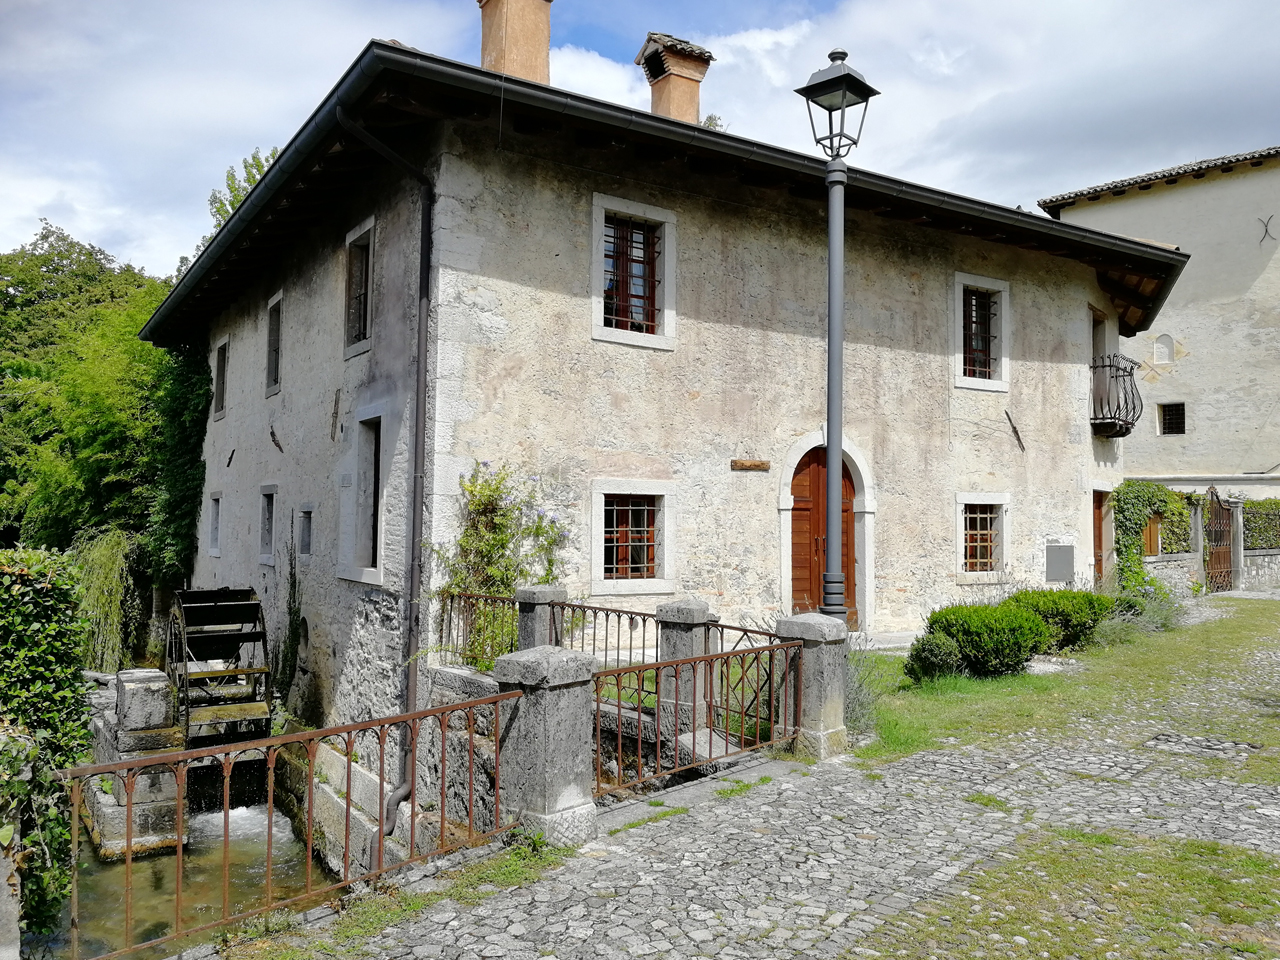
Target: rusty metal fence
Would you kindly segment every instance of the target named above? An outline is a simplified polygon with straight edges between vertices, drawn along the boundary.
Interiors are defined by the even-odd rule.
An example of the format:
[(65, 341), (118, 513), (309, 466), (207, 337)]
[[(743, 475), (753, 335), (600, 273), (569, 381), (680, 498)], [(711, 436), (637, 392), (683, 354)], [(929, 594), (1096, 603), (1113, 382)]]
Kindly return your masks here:
[(765, 747), (792, 741), (798, 733), (801, 713), (801, 641), (783, 641), (768, 633), (708, 624), (708, 638), (725, 629), (736, 634), (742, 648), (687, 658), (605, 669), (594, 673), (596, 754), (595, 795), (600, 796)]
[(655, 614), (563, 602), (550, 603), (550, 638), (553, 645), (590, 654), (607, 667), (611, 660), (615, 667), (656, 662), (660, 659), (660, 624)]
[(469, 666), (489, 671), (498, 657), (516, 651), (518, 636), (518, 604), (514, 598), (471, 593), (455, 593), (442, 596), (439, 631), (439, 649), (441, 662)]
[[(123, 793), (124, 890), (119, 947), (95, 956), (107, 960), (322, 897), (351, 885), (490, 838), (511, 827), (501, 808), (500, 741), (502, 706), (522, 696), (516, 691), (386, 718), (244, 742), (67, 769), (56, 774), (66, 784), (71, 810), (72, 873), (69, 942), (71, 960), (81, 957), (79, 885), (81, 818), (94, 830), (87, 801), (116, 793), (98, 785), (106, 777)], [(229, 889), (233, 769), (265, 760), (267, 826), (260, 902), (245, 909), (234, 909)], [(184, 842), (187, 838), (189, 776), (200, 770), (221, 781), (222, 841), (221, 903), (192, 904), (184, 896)], [(152, 836), (140, 839), (135, 828), (155, 830), (155, 816), (140, 809), (156, 797), (172, 797), (172, 851), (176, 860), (171, 925), (159, 936), (138, 937), (134, 928), (134, 854), (165, 847)], [(294, 809), (293, 830), (305, 837), (306, 865), (304, 891), (281, 898), (273, 887), (273, 828), (278, 796)], [(402, 737), (415, 762), (409, 786), (407, 830), (401, 831), (393, 857), (387, 857), (388, 814), (388, 798), (400, 779)], [(419, 804), (418, 783), (424, 765), (440, 792)], [(318, 839), (334, 875), (312, 876)], [(358, 749), (376, 761), (376, 771), (361, 764)], [(148, 887), (146, 898), (163, 895)], [(353, 838), (360, 846), (353, 863)], [(340, 827), (341, 844), (332, 835)]]

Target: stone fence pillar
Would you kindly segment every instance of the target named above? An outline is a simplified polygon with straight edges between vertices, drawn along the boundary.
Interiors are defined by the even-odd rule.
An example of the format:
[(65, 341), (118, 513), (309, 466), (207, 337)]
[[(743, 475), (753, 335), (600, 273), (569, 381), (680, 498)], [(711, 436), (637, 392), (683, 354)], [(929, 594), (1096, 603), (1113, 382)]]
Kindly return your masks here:
[(505, 809), (517, 811), (521, 825), (541, 833), (555, 845), (577, 845), (595, 838), (597, 829), (593, 790), (593, 708), (592, 677), (596, 664), (592, 656), (542, 644), (497, 658), (494, 675), (502, 692), (518, 690), (524, 695), (504, 715), (508, 717), (501, 732), (501, 798)]
[(817, 613), (807, 613), (778, 620), (775, 632), (784, 640), (800, 640), (804, 643), (799, 688), (801, 700), (800, 732), (796, 742), (795, 751), (824, 759), (841, 754), (847, 750), (847, 734), (844, 717), (846, 688), (848, 680), (847, 638), (849, 629), (840, 620)]
[(1206, 574), (1204, 560), (1204, 506), (1202, 502), (1193, 502), (1190, 507), (1190, 540), (1189, 549), (1196, 557), (1195, 563), (1196, 581), (1202, 585), (1206, 584)]
[(550, 604), (554, 602), (568, 602), (567, 588), (554, 585), (517, 586), (515, 596), (518, 606), (518, 633), (517, 650), (524, 650), (539, 646), (551, 645), (552, 640)]
[(1244, 529), (1243, 500), (1232, 500), (1228, 502), (1231, 512), (1231, 550), (1232, 580), (1231, 589), (1236, 590), (1242, 587), (1244, 576)]
[[(687, 599), (659, 604), (656, 609), (659, 631), (658, 660), (682, 660), (701, 656), (712, 651), (707, 649), (708, 624), (711, 619), (709, 605), (704, 601)], [(707, 728), (707, 702), (714, 699), (712, 687), (717, 670), (707, 668), (699, 670), (693, 663), (676, 668), (665, 668), (662, 678), (662, 709), (672, 711), (678, 719), (678, 729), (681, 733)], [(664, 717), (663, 727), (667, 730), (672, 729), (670, 720)]]

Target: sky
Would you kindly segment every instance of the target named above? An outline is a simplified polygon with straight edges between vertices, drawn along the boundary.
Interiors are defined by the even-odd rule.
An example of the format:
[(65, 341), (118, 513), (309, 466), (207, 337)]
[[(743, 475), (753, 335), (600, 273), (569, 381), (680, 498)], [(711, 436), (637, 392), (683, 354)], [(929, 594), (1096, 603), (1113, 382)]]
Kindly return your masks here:
[[(1029, 209), (1042, 197), (1181, 163), (1280, 144), (1280, 3), (1271, 0), (793, 0), (553, 0), (551, 84), (614, 102), (647, 109), (650, 93), (633, 58), (651, 29), (705, 45), (716, 57), (702, 87), (703, 112), (720, 115), (733, 133), (815, 154), (803, 101), (793, 93), (838, 45), (881, 95), (872, 101), (854, 165), (981, 199)], [(36, 235), (41, 217), (155, 275), (167, 275), (211, 228), (207, 196), (251, 150), (285, 144), (371, 37), (390, 39), (460, 61), (479, 63), (480, 17), (473, 0), (0, 0), (0, 250), (11, 250)]]

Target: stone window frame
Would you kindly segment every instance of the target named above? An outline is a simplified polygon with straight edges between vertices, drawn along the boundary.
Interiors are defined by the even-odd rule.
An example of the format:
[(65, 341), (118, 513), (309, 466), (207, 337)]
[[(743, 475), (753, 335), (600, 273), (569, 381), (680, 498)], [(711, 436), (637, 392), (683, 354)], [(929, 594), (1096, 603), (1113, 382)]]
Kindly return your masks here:
[[(279, 493), (277, 484), (265, 484), (260, 486), (260, 540), (259, 564), (266, 566), (275, 566), (275, 550), (278, 540), (279, 512), (278, 508)], [(266, 527), (266, 506), (268, 497), (271, 497), (271, 523), (269, 536), (270, 540), (269, 544), (263, 541), (267, 534)], [(269, 552), (263, 552), (263, 546), (269, 546)]]
[[(591, 488), (590, 559), (592, 596), (669, 595), (676, 594), (678, 581), (674, 574), (677, 557), (675, 534), (677, 486), (674, 482), (618, 478), (600, 478), (592, 481)], [(604, 503), (606, 496), (654, 496), (657, 500), (657, 518), (656, 569), (660, 576), (650, 579), (616, 580), (604, 577)]]
[(206, 533), (206, 552), (209, 557), (221, 558), (220, 543), (220, 534), (223, 494), (221, 490), (209, 492), (208, 498), (210, 509)]
[[(1008, 580), (1008, 549), (1011, 533), (1010, 511), (1011, 495), (1007, 492), (956, 492), (955, 497), (955, 570), (956, 582), (961, 585), (1003, 583)], [(965, 506), (970, 505), (998, 505), (1002, 507), (998, 514), (998, 533), (999, 569), (991, 571), (971, 572), (965, 569), (964, 530)]]
[[(374, 289), (375, 259), (377, 238), (376, 233), (377, 220), (376, 215), (370, 215), (346, 233), (343, 249), (343, 263), (342, 278), (343, 290), (341, 299), (342, 307), (341, 324), (344, 347), (343, 357), (344, 361), (365, 354), (371, 350), (374, 337), (375, 321), (373, 297)], [(345, 344), (349, 290), (348, 260), (351, 244), (366, 233), (369, 235), (368, 272), (367, 278), (368, 300), (367, 334), (365, 338), (349, 345)]]
[[(211, 362), (213, 376), (212, 380), (213, 394), (211, 405), (212, 419), (217, 422), (225, 417), (228, 404), (228, 393), (230, 366), (230, 334), (226, 334), (217, 340), (213, 346)], [(224, 351), (224, 358), (219, 372), (219, 353)], [(219, 396), (219, 383), (221, 387), (221, 407), (218, 406)]]
[[(283, 322), (283, 288), (274, 293), (268, 300), (266, 307), (265, 322), (267, 338), (267, 343), (264, 355), (265, 363), (265, 398), (269, 398), (280, 393), (283, 376), (282, 358)], [(270, 380), (271, 330), (271, 310), (279, 304), (280, 329), (276, 331), (277, 342), (276, 347), (277, 354), (276, 365), (276, 381), (273, 385)]]
[[(676, 308), (676, 215), (673, 211), (652, 205), (594, 192), (592, 211), (591, 302), (591, 335), (594, 340), (665, 351), (675, 351), (678, 320)], [(658, 226), (657, 287), (657, 332), (652, 334), (635, 332), (606, 326), (604, 322), (604, 281), (605, 217), (610, 214), (647, 221)]]
[[(1009, 392), (1010, 380), (1010, 348), (1016, 321), (1010, 303), (1010, 282), (957, 271), (954, 276), (953, 287), (952, 320), (954, 388), (992, 392)], [(996, 337), (999, 376), (990, 379), (964, 376), (964, 292), (966, 288), (986, 291), (997, 295), (996, 320), (998, 330)]]
[(314, 502), (307, 501), (299, 504), (298, 509), (300, 527), (301, 523), (302, 514), (308, 515), (310, 527), (309, 534), (308, 550), (304, 553), (301, 549), (301, 535), (298, 539), (299, 547), (297, 553), (298, 560), (305, 565), (309, 564), (315, 553), (316, 539), (316, 530), (315, 525), (316, 511)]
[[(343, 580), (374, 586), (382, 586), (387, 566), (387, 498), (386, 494), (393, 465), (394, 449), (388, 454), (388, 448), (392, 435), (389, 402), (379, 401), (355, 410), (347, 435), (356, 438), (351, 444), (348, 454), (349, 458), (339, 475), (338, 538), (339, 559), (337, 577)], [(375, 420), (381, 421), (380, 437), (381, 445), (379, 452), (382, 478), (385, 488), (379, 502), (380, 515), (379, 526), (380, 532), (378, 566), (368, 567), (355, 563), (355, 553), (359, 536), (356, 524), (362, 522), (363, 506), (359, 501), (359, 427), (363, 424)]]

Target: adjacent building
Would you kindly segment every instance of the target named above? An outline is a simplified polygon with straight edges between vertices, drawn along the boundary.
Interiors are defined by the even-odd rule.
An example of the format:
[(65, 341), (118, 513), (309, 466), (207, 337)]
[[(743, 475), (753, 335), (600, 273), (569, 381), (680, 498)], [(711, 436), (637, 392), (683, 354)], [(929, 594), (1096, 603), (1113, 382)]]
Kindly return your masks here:
[(1169, 245), (1191, 255), (1190, 263), (1153, 324), (1130, 342), (1133, 358), (1140, 361), (1139, 386), (1147, 414), (1125, 443), (1125, 473), (1133, 477), (1155, 480), (1179, 490), (1201, 492), (1214, 485), (1221, 492), (1260, 498), (1280, 495), (1280, 284), (1280, 146), (1196, 162), (1043, 199), (1039, 205), (1058, 221)]
[[(654, 112), (617, 106), (548, 86), (548, 0), (484, 0), (483, 69), (372, 40), (153, 316), (141, 335), (157, 344), (206, 343), (216, 394), (204, 448), (207, 476), (195, 586), (254, 586), (275, 629), (285, 619), (286, 543), (294, 543), (307, 633), (302, 657), (322, 721), (394, 714), (412, 631), (430, 648), (431, 547), (457, 536), (460, 476), (483, 460), (538, 477), (545, 504), (566, 526), (565, 581), (571, 595), (609, 606), (643, 610), (677, 594), (701, 596), (731, 622), (817, 606), (823, 525), (826, 247), (824, 164), (816, 158), (700, 126), (697, 93), (711, 53), (667, 35), (650, 34), (638, 60), (654, 90)], [(1106, 360), (1149, 331), (1187, 253), (853, 169), (847, 193), (844, 505), (851, 622), (865, 631), (915, 630), (930, 609), (1027, 584), (1092, 583), (1110, 561), (1105, 493), (1122, 479), (1132, 380)]]

